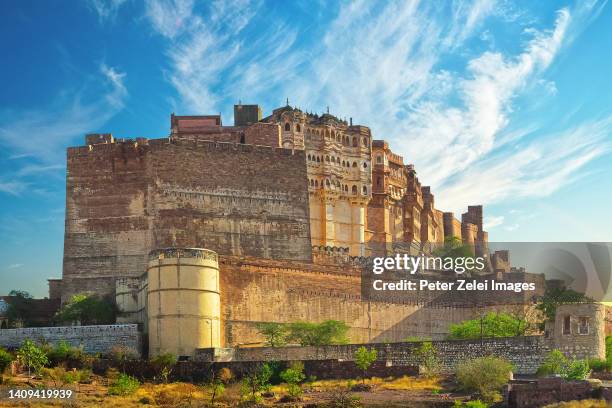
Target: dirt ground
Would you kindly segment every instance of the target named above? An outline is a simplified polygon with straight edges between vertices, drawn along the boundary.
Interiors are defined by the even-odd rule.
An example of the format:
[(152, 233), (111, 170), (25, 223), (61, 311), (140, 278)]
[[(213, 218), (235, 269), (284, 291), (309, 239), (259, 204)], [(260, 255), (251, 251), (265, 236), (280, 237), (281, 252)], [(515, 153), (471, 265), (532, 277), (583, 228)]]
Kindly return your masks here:
[[(142, 384), (135, 394), (128, 396), (108, 396), (108, 381), (105, 377), (93, 376), (90, 384), (73, 384), (69, 386), (52, 383), (23, 375), (5, 378), (5, 384), (0, 387), (38, 389), (36, 388), (72, 388), (77, 397), (69, 400), (0, 400), (0, 407), (119, 407), (123, 408), (142, 407), (199, 407), (210, 406), (210, 391), (202, 387), (187, 383), (152, 384), (148, 383)], [(434, 408), (451, 407), (455, 399), (466, 400), (466, 395), (453, 394), (445, 391), (446, 385), (435, 379), (428, 380), (411, 377), (403, 377), (398, 379), (371, 379), (366, 382), (373, 388), (368, 392), (352, 392), (348, 394), (358, 398), (364, 407), (399, 407)], [(263, 406), (287, 407), (311, 407), (322, 406), (338, 396), (338, 390), (347, 390), (347, 381), (332, 380), (318, 381), (304, 385), (304, 394), (300, 402), (281, 402), (281, 397), (286, 394), (285, 386), (272, 386), (273, 396), (264, 399)], [(240, 384), (227, 385), (226, 391), (218, 400), (218, 407), (234, 407), (240, 403)]]

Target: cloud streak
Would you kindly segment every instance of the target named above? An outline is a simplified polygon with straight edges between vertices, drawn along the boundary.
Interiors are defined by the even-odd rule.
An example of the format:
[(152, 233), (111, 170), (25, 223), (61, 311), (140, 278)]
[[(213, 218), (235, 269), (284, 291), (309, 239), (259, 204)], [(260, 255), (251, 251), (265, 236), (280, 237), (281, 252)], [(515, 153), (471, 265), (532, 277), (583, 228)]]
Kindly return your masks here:
[(103, 92), (91, 101), (83, 102), (84, 96), (87, 90), (83, 89), (67, 97), (59, 98), (50, 106), (34, 110), (15, 112), (6, 112), (2, 115), (3, 119), (0, 123), (0, 144), (9, 148), (12, 154), (16, 157), (32, 156), (46, 163), (51, 161), (60, 162), (64, 154), (64, 148), (75, 137), (81, 137), (85, 134), (100, 127), (123, 108), (128, 94), (127, 90), (124, 85), (125, 74), (103, 64), (100, 68), (100, 76), (103, 81)]
[[(461, 1), (438, 4), (427, 2), (393, 2), (381, 3), (362, 1), (343, 3), (332, 20), (323, 22), (328, 28), (310, 36), (311, 42), (300, 41), (306, 28), (277, 20), (267, 21), (264, 7), (257, 1), (239, 0), (213, 3), (206, 11), (197, 10), (191, 1), (148, 0), (146, 14), (154, 31), (166, 39), (170, 63), (165, 74), (178, 93), (177, 105), (194, 113), (216, 112), (242, 97), (252, 101), (282, 100), (287, 95), (294, 104), (306, 109), (322, 111), (328, 105), (339, 117), (352, 116), (359, 122), (371, 126), (376, 137), (391, 141), (394, 150), (416, 165), (422, 182), (434, 186), (438, 204), (445, 209), (458, 211), (470, 203), (490, 204), (508, 199), (547, 195), (579, 178), (586, 165), (610, 151), (604, 141), (612, 126), (607, 118), (585, 122), (559, 134), (546, 134), (537, 122), (520, 127), (514, 123), (516, 98), (535, 92), (557, 98), (556, 84), (544, 75), (562, 50), (602, 9), (597, 2), (559, 9), (550, 27), (525, 28), (521, 48), (508, 51), (491, 48), (493, 34), (484, 29), (488, 18), (513, 21), (524, 18), (521, 12), (492, 0)], [(470, 54), (467, 44), (478, 39), (483, 31), (487, 32), (488, 49)], [(463, 69), (451, 69), (444, 63), (447, 58), (458, 60)], [(252, 32), (254, 24), (261, 30)], [(529, 19), (521, 25), (534, 23)]]

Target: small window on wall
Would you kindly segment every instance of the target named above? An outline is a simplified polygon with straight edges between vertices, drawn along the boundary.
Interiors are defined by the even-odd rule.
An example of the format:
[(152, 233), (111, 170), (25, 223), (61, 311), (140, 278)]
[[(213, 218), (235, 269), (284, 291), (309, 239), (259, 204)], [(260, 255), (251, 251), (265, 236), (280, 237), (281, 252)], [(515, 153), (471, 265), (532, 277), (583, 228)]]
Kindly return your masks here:
[(382, 156), (378, 155), (376, 158), (377, 165), (378, 164), (382, 164)]
[(285, 131), (290, 131), (291, 128), (289, 123), (286, 123), (285, 126)]
[(563, 322), (563, 332), (562, 330), (563, 335), (570, 335), (571, 333), (571, 317), (569, 316), (565, 316)]
[(583, 335), (588, 335), (589, 333), (589, 318), (587, 317), (580, 317), (579, 319), (578, 334)]
[(301, 130), (301, 128), (299, 124), (297, 124), (296, 127), (296, 132), (300, 132)]

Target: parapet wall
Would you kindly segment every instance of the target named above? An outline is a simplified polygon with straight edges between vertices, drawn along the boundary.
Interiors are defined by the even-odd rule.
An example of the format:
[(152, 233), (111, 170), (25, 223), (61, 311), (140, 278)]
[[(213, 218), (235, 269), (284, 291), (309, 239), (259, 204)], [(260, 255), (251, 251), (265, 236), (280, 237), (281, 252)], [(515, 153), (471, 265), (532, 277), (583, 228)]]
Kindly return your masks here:
[(65, 341), (71, 345), (77, 347), (82, 345), (85, 352), (90, 353), (109, 353), (114, 346), (120, 346), (127, 347), (137, 352), (141, 351), (141, 336), (136, 324), (123, 324), (121, 325), (77, 326), (6, 329), (0, 330), (0, 346), (11, 349), (19, 348), (26, 339), (39, 343), (57, 344), (61, 341)]

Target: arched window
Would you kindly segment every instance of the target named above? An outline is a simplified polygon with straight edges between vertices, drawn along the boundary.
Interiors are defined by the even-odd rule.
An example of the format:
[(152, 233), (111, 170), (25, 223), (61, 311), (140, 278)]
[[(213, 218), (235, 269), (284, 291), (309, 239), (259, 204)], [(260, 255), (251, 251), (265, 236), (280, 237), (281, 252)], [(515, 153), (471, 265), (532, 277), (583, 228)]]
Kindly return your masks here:
[(297, 124), (296, 127), (296, 132), (300, 132), (301, 130), (301, 128), (299, 124)]
[(376, 180), (377, 186), (380, 186), (381, 184), (381, 178), (379, 175)]
[(365, 138), (362, 138), (362, 145), (365, 147), (369, 146), (368, 145), (367, 138), (363, 137)]
[(356, 137), (353, 137), (352, 140), (352, 145), (353, 147), (357, 147), (358, 146), (358, 142)]
[(351, 190), (353, 195), (357, 195), (358, 191), (357, 186), (355, 185), (353, 185)]
[(329, 163), (330, 162), (330, 158), (327, 154), (325, 157), (325, 161)]
[(367, 195), (367, 187), (365, 186), (363, 186), (362, 191), (363, 195)]
[(290, 131), (291, 128), (289, 123), (286, 123), (285, 126), (285, 131)]
[(330, 187), (330, 183), (329, 179), (326, 179), (325, 182), (326, 187)]
[(357, 163), (355, 162), (353, 162), (352, 167), (355, 168), (357, 167)]
[(319, 188), (318, 187), (318, 180), (315, 180), (315, 187)]
[(363, 165), (364, 169), (367, 168), (367, 162), (364, 162)]
[(245, 135), (246, 134), (242, 133), (240, 135), (240, 144), (245, 144)]
[(308, 161), (311, 161), (311, 156), (309, 153), (307, 157)]
[(378, 164), (382, 164), (382, 156), (378, 155), (376, 158), (376, 163)]

